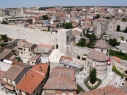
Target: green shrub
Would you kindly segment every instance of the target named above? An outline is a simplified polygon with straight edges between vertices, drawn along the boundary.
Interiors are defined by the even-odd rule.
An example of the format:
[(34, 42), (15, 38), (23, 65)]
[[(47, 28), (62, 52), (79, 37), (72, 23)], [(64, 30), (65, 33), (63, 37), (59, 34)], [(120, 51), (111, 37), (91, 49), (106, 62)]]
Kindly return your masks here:
[(114, 39), (110, 39), (109, 42), (110, 45), (114, 47), (114, 46), (119, 45), (119, 41), (118, 43), (115, 37)]
[(126, 76), (122, 73), (113, 65), (112, 70), (113, 71), (117, 74), (121, 76), (122, 77)]
[(7, 23), (4, 19), (1, 23), (2, 24), (8, 24), (8, 21)]
[(77, 84), (78, 92), (78, 93), (82, 92), (86, 92), (81, 88), (83, 87), (79, 87), (81, 86)]
[(70, 29), (74, 28), (71, 22), (67, 23), (63, 23), (62, 26), (62, 27), (66, 29)]
[(127, 54), (125, 53), (112, 50), (109, 50), (109, 55), (115, 56), (121, 58), (119, 59), (127, 60)]
[(9, 39), (6, 34), (5, 35), (1, 35), (2, 39), (3, 40), (5, 41), (3, 42), (8, 42)]
[(96, 89), (102, 82), (101, 79), (97, 79), (98, 83), (98, 84), (91, 88), (92, 87), (88, 85), (89, 77), (85, 82), (85, 84), (88, 88), (90, 90)]
[(3, 47), (9, 45), (6, 43), (1, 43), (0, 46)]
[(19, 57), (14, 58), (18, 61), (22, 61), (23, 60)]

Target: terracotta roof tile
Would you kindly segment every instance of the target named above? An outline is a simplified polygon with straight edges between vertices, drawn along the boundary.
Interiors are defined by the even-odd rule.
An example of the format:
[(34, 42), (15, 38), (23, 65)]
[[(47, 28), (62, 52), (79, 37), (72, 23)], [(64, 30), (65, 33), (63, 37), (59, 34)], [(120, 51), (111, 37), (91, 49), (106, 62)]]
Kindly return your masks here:
[(50, 76), (50, 77), (46, 83), (44, 87), (44, 89), (72, 89), (70, 90), (74, 89), (72, 90), (77, 90), (76, 82), (75, 81), (75, 77), (74, 70), (69, 68), (70, 69), (66, 68), (62, 68), (56, 67), (54, 68), (53, 68), (51, 73)]
[(124, 92), (117, 88), (113, 86), (110, 85), (108, 86), (97, 89), (89, 91), (83, 93), (77, 94), (80, 95), (127, 95), (127, 93)]
[(22, 64), (22, 62), (20, 62), (13, 60), (13, 63), (11, 64), (15, 65)]
[(94, 60), (99, 61), (108, 61), (109, 57), (101, 52), (95, 51), (96, 50), (92, 50), (88, 53), (87, 57)]
[(38, 64), (32, 67), (32, 69), (26, 73), (26, 74), (18, 84), (16, 87), (17, 89), (21, 90), (30, 94), (32, 94), (34, 91), (43, 80), (45, 78), (46, 72), (47, 74), (49, 64), (45, 64), (39, 63), (41, 64)]
[(120, 58), (119, 58), (115, 56), (112, 57), (112, 58), (119, 63), (120, 63)]
[(72, 60), (72, 58), (70, 57), (65, 56), (61, 56), (61, 58), (68, 60)]
[(108, 49), (108, 46), (105, 40), (98, 40), (94, 47), (99, 48)]

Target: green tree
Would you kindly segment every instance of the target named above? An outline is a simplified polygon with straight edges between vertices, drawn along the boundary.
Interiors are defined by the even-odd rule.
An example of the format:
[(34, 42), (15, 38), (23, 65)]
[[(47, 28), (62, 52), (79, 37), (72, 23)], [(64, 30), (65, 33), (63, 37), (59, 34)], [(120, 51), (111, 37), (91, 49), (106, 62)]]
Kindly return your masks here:
[(48, 18), (47, 14), (45, 15), (44, 15), (41, 17), (45, 20), (48, 20)]
[(68, 29), (72, 29), (73, 27), (72, 23), (68, 22), (70, 23), (63, 23), (62, 26), (63, 28)]
[(4, 19), (1, 23), (2, 24), (8, 24), (8, 21), (7, 23)]
[(96, 19), (100, 18), (100, 16), (98, 13), (96, 17), (98, 18)]
[(127, 33), (127, 26), (124, 31), (124, 33)]
[(112, 16), (112, 18), (115, 18), (115, 16)]
[(120, 25), (117, 25), (117, 27), (116, 31), (122, 31), (120, 29)]
[(5, 35), (1, 35), (2, 39), (4, 42), (8, 42), (9, 39), (6, 34)]
[(109, 55), (116, 56), (120, 58), (120, 59), (127, 60), (127, 54), (120, 51), (119, 53), (119, 51), (109, 50)]
[(17, 62), (18, 61), (22, 61), (23, 60), (19, 57), (16, 57)]
[(119, 45), (119, 41), (118, 43), (115, 37), (114, 39), (110, 39), (109, 42), (110, 45), (114, 47), (114, 46)]
[(89, 78), (91, 83), (94, 84), (97, 80), (97, 78), (96, 73), (97, 73), (95, 68), (93, 68), (90, 72)]
[(106, 19), (110, 19), (109, 15), (107, 18), (106, 16)]
[(78, 46), (85, 47), (86, 46), (86, 42), (85, 38), (81, 38), (77, 45)]
[(122, 18), (122, 21), (125, 22), (126, 22), (127, 19), (126, 18)]

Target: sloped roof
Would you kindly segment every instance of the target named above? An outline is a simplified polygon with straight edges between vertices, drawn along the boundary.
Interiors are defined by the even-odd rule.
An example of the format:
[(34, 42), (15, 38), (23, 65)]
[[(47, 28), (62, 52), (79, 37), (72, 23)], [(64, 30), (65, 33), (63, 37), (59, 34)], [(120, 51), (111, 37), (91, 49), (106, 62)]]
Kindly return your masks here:
[(115, 56), (112, 57), (112, 58), (119, 63), (120, 63), (120, 58), (119, 58)]
[(59, 77), (53, 77), (48, 79), (47, 83), (45, 84), (44, 89), (67, 89), (70, 90), (68, 89), (72, 90), (70, 89), (75, 90), (77, 89), (76, 82), (69, 79), (70, 78), (61, 77), (57, 76)]
[(12, 65), (7, 71), (6, 73), (5, 71), (4, 77), (9, 78), (7, 79), (15, 80), (20, 73), (21, 73), (24, 68), (30, 67), (30, 65), (26, 64), (22, 63), (24, 64)]
[(32, 61), (36, 61), (40, 56), (41, 55), (34, 55), (36, 56), (32, 56), (28, 61), (28, 62)]
[(48, 44), (42, 43), (38, 45), (34, 50), (35, 53), (43, 53), (41, 52), (45, 53), (48, 53), (53, 47), (53, 45), (52, 44)]
[(2, 59), (6, 56), (11, 52), (12, 52), (12, 49), (5, 49), (1, 52), (0, 57), (0, 59)]
[(77, 94), (80, 95), (127, 95), (127, 93), (124, 92), (117, 88), (113, 86), (110, 85), (108, 86), (97, 89), (89, 91), (83, 93)]
[(98, 48), (107, 49), (108, 49), (108, 46), (105, 40), (98, 40), (94, 47)]
[(26, 42), (25, 42), (22, 47), (29, 48), (31, 48), (34, 44)]
[(73, 90), (71, 89), (75, 90), (77, 89), (77, 88), (75, 80), (75, 77), (74, 70), (69, 68), (64, 68), (56, 67), (54, 68), (53, 68), (51, 73), (50, 76), (50, 77), (46, 83), (44, 87), (44, 89), (68, 89)]
[(109, 57), (101, 52), (95, 51), (96, 50), (92, 50), (88, 53), (87, 57), (94, 60), (99, 61), (106, 61), (110, 58)]
[(0, 84), (4, 84), (3, 76), (5, 72), (0, 70)]
[(45, 74), (46, 74), (48, 70), (48, 65), (50, 64), (38, 64), (34, 66), (33, 66), (31, 70), (30, 69), (18, 84), (16, 87), (17, 89), (21, 90), (30, 94), (32, 94), (34, 91), (43, 80), (45, 78)]
[(73, 60), (71, 59), (73, 58), (65, 56), (61, 56), (61, 59), (69, 60)]

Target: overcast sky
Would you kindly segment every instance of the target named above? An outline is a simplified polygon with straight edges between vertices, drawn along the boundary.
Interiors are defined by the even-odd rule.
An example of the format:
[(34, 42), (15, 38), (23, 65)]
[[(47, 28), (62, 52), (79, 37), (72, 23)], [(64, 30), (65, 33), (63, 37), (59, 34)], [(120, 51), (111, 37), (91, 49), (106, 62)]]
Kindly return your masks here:
[(8, 8), (23, 7), (38, 7), (43, 6), (41, 7), (46, 6), (93, 6), (97, 5), (102, 6), (127, 6), (127, 0), (0, 0), (0, 8)]

